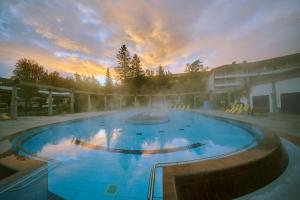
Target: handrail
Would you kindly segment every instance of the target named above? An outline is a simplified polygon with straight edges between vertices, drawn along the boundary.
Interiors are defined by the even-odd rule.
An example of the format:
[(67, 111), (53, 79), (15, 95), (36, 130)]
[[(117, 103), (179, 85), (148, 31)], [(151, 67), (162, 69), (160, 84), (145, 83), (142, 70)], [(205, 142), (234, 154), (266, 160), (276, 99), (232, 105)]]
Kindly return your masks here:
[(240, 149), (237, 149), (237, 150), (230, 153), (226, 153), (209, 157), (205, 158), (196, 159), (184, 161), (180, 161), (161, 163), (156, 163), (151, 169), (149, 182), (148, 189), (148, 195), (147, 199), (149, 200), (153, 200), (154, 187), (155, 183), (156, 172), (156, 168), (161, 167), (172, 166), (186, 164), (192, 163), (209, 160), (218, 158), (230, 156), (246, 151), (253, 146), (253, 143), (251, 143)]
[(44, 175), (58, 166), (61, 162), (57, 160), (53, 159), (50, 159), (34, 155), (26, 151), (22, 148), (19, 148), (19, 154), (22, 150), (22, 152), (26, 157), (30, 157), (36, 160), (45, 161), (43, 162), (48, 163), (41, 167), (36, 169), (27, 175), (22, 177), (21, 177), (15, 181), (0, 188), (0, 194), (5, 192), (8, 191), (13, 191), (20, 190), (28, 186), (32, 183), (38, 180)]

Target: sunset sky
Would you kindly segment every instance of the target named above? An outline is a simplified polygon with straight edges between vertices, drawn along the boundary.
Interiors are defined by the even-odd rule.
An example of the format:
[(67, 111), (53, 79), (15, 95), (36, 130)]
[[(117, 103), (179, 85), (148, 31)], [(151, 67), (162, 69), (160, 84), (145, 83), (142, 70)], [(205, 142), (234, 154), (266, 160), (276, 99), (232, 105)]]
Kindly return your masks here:
[(203, 61), (205, 66), (212, 68), (235, 61), (240, 62), (244, 60), (252, 61), (300, 52), (300, 0), (201, 0), (134, 0), (102, 0), (83, 0), (79, 1), (65, 0), (51, 0), (47, 1), (37, 0), (0, 0), (0, 76), (11, 77), (16, 60), (22, 57), (30, 58), (35, 60), (51, 71), (56, 70), (65, 75), (76, 72), (95, 75), (99, 80), (105, 73), (106, 67), (112, 68), (117, 65), (116, 54), (122, 44), (127, 44), (131, 54), (136, 53), (140, 55), (142, 59), (143, 67), (155, 69), (160, 63), (173, 73), (182, 72), (186, 63), (199, 59)]

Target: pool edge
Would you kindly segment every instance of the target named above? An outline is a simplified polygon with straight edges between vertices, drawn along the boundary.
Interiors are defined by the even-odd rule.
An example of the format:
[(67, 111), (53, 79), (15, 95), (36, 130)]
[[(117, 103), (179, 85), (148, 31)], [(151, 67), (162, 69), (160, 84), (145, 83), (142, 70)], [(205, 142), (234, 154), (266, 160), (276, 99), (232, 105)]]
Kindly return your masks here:
[[(281, 175), (288, 165), (288, 157), (284, 149), (281, 144), (279, 137), (273, 132), (267, 129), (257, 126), (253, 126), (258, 128), (262, 131), (263, 137), (256, 146), (246, 151), (233, 155), (217, 159), (202, 161), (196, 163), (173, 166), (168, 166), (163, 168), (163, 196), (165, 200), (172, 199), (232, 199), (254, 191), (271, 182)], [(239, 120), (229, 119), (240, 123), (249, 124)], [(214, 115), (208, 115), (206, 116), (215, 117)], [(228, 118), (220, 117), (226, 119)]]

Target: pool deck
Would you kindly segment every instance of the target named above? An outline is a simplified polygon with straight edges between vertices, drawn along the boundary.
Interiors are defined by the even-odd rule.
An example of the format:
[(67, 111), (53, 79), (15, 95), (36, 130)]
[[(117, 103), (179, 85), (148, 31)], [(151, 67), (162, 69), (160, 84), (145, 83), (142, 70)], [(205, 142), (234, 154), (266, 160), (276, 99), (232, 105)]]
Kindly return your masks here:
[[(108, 114), (114, 112), (90, 112), (88, 113), (82, 113), (51, 116), (41, 116), (19, 117), (18, 120), (10, 120), (0, 121), (0, 165), (3, 164), (16, 170), (24, 170), (28, 171), (36, 169), (42, 165), (39, 161), (34, 161), (30, 159), (25, 159), (17, 156), (10, 151), (11, 147), (10, 141), (16, 133), (33, 128), (49, 124), (57, 123), (72, 120), (81, 119)], [(272, 114), (257, 116), (242, 114), (243, 115), (229, 114), (222, 111), (212, 110), (195, 110), (193, 111), (205, 114), (233, 119), (246, 122), (261, 127), (271, 130), (280, 136), (288, 140), (297, 146), (292, 147), (300, 150), (300, 115), (279, 114)], [(290, 183), (284, 185), (284, 187), (297, 188), (291, 181)], [(300, 167), (300, 161), (295, 165)], [(256, 199), (254, 194), (250, 199)], [(285, 141), (285, 145), (292, 144)], [(293, 191), (300, 194), (297, 189)], [(273, 191), (270, 187), (269, 190)], [(19, 168), (18, 166), (24, 166)]]
[(299, 147), (300, 147), (300, 115), (291, 114), (277, 113), (273, 113), (275, 114), (270, 113), (265, 115), (252, 115), (242, 114), (238, 115), (238, 114), (225, 113), (224, 111), (214, 110), (194, 110), (197, 112), (209, 115), (228, 118), (245, 122), (253, 124), (253, 125), (265, 128), (271, 130), (280, 136), (292, 142)]

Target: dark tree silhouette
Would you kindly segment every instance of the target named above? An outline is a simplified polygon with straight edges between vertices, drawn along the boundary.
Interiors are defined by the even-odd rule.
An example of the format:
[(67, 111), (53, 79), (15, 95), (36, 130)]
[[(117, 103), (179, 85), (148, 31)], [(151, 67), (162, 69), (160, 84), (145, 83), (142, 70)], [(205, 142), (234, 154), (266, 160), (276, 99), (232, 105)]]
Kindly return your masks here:
[(124, 84), (126, 84), (129, 78), (133, 77), (132, 76), (130, 65), (130, 60), (131, 60), (129, 51), (128, 50), (126, 46), (127, 45), (122, 45), (116, 57), (117, 57), (118, 65), (116, 68), (116, 71), (118, 75), (118, 79)]
[(113, 91), (113, 83), (110, 73), (109, 68), (107, 68), (106, 74), (105, 87), (105, 89), (104, 87), (106, 93), (112, 93)]

